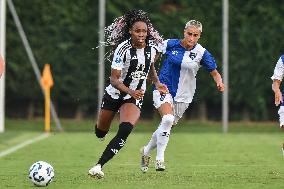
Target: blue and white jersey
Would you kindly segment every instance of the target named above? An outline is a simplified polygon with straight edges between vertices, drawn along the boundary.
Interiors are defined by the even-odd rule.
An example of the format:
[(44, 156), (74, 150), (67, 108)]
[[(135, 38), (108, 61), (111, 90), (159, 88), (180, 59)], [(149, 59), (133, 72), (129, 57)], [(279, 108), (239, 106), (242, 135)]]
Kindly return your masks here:
[(273, 76), (270, 78), (273, 80), (277, 79), (278, 80), (282, 81), (284, 74), (284, 55), (282, 55), (279, 59), (275, 67)]
[(181, 46), (181, 39), (169, 39), (165, 41), (164, 40), (161, 50), (165, 58), (161, 69), (159, 75), (160, 82), (166, 84), (168, 88), (170, 93), (175, 101), (178, 102), (191, 103), (195, 92), (196, 86), (196, 74), (200, 67), (204, 67), (208, 72), (214, 71), (217, 67), (216, 63), (212, 55), (204, 48), (200, 44), (196, 44), (190, 51)]

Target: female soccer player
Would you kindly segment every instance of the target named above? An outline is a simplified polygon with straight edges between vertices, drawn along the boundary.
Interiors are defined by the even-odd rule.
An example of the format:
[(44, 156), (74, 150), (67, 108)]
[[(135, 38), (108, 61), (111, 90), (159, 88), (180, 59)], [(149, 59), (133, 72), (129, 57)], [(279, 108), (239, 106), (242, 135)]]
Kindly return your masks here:
[(0, 54), (0, 79), (4, 71), (4, 68), (5, 64), (3, 58), (1, 56)]
[(215, 60), (209, 52), (199, 44), (197, 43), (202, 33), (202, 24), (195, 20), (191, 20), (186, 23), (184, 30), (184, 39), (169, 39), (163, 42), (162, 51), (165, 57), (159, 76), (160, 82), (166, 84), (169, 90), (169, 94), (161, 94), (156, 90), (153, 91), (153, 100), (155, 108), (157, 109), (161, 116), (161, 122), (157, 129), (153, 134), (152, 137), (146, 146), (142, 147), (141, 152), (141, 167), (142, 172), (147, 172), (149, 163), (151, 149), (157, 148), (156, 163), (155, 167), (157, 171), (161, 171), (165, 170), (164, 157), (164, 153), (169, 140), (170, 133), (172, 126), (176, 124), (192, 101), (196, 87), (196, 74), (200, 67), (205, 68), (213, 78), (219, 91), (224, 91), (224, 85), (221, 76), (216, 69), (217, 68)]
[(275, 105), (278, 106), (280, 105), (279, 112), (278, 110), (279, 117), (280, 127), (283, 127), (284, 125), (284, 109), (283, 98), (283, 94), (280, 89), (280, 85), (282, 81), (284, 74), (284, 55), (281, 55), (275, 67), (273, 76), (270, 78), (273, 80), (272, 89), (274, 91), (275, 95)]
[(107, 44), (109, 44), (116, 47), (113, 57), (111, 68), (110, 85), (106, 87), (104, 96), (102, 100), (101, 108), (95, 129), (95, 133), (98, 138), (103, 139), (109, 130), (112, 121), (117, 111), (119, 111), (120, 115), (120, 123), (118, 131), (115, 137), (111, 140), (102, 154), (96, 165), (89, 170), (90, 175), (97, 178), (102, 178), (104, 175), (101, 168), (125, 145), (126, 140), (140, 116), (140, 109), (143, 102), (143, 97), (146, 87), (146, 80), (148, 76), (155, 85), (159, 92), (164, 93), (168, 92), (167, 87), (159, 82), (154, 65), (157, 53), (157, 45), (162, 42), (162, 39), (152, 25), (146, 13), (141, 10), (128, 11), (125, 15), (114, 20), (114, 23), (109, 26), (105, 29)]

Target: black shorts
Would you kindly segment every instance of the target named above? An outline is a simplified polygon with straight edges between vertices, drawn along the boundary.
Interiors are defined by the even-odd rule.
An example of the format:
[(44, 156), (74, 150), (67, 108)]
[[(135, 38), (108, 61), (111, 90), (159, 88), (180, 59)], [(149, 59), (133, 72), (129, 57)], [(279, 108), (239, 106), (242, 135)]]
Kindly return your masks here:
[(110, 110), (114, 112), (118, 112), (119, 109), (123, 104), (128, 103), (132, 103), (136, 105), (140, 110), (143, 103), (143, 99), (137, 100), (136, 100), (133, 98), (125, 99), (125, 100), (121, 98), (117, 99), (113, 99), (107, 92), (105, 92), (102, 100), (101, 109), (108, 110)]

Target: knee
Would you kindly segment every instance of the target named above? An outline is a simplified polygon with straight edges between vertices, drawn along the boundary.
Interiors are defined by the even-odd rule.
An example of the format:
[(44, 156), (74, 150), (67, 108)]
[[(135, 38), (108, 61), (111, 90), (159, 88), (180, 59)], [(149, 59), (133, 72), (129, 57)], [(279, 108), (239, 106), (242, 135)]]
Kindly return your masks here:
[(174, 116), (170, 114), (167, 114), (163, 116), (162, 119), (163, 124), (167, 125), (168, 126), (172, 126), (174, 122), (175, 118)]

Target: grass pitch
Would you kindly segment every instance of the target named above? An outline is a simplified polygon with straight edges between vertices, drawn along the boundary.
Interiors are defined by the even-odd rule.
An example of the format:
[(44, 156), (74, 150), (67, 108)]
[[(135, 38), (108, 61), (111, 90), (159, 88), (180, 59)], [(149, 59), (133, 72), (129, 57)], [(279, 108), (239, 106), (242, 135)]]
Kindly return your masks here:
[[(236, 124), (228, 134), (222, 134), (217, 123), (209, 124), (188, 123), (184, 122), (173, 130), (166, 154), (166, 172), (156, 172), (154, 168), (155, 153), (152, 154), (152, 162), (148, 172), (144, 174), (139, 170), (140, 157), (139, 148), (149, 140), (154, 127), (145, 129), (137, 128), (129, 137), (125, 147), (109, 162), (104, 167), (105, 178), (98, 180), (92, 178), (87, 175), (88, 169), (97, 161), (105, 147), (114, 135), (114, 131), (117, 127), (113, 128), (104, 142), (99, 142), (91, 131), (91, 126), (85, 129), (90, 132), (75, 132), (53, 133), (48, 138), (25, 147), (9, 155), (0, 158), (0, 188), (35, 188), (28, 179), (28, 168), (36, 161), (41, 160), (49, 162), (55, 168), (55, 178), (48, 188), (68, 189), (72, 188), (127, 189), (139, 188), (172, 189), (178, 188), (203, 189), (238, 189), (242, 188), (257, 189), (279, 189), (284, 187), (284, 159), (280, 148), (283, 141), (283, 134), (275, 127), (253, 124), (244, 126)], [(41, 132), (29, 130), (23, 131), (17, 131), (16, 126), (11, 126), (6, 133), (0, 135), (0, 151), (7, 149), (16, 143), (41, 134)], [(146, 127), (150, 124), (157, 125), (154, 123), (139, 124), (139, 127)]]

